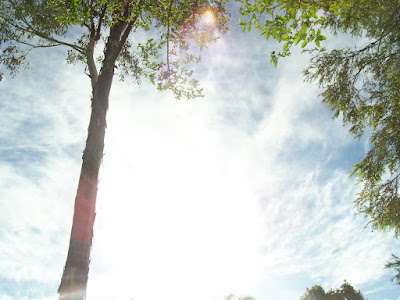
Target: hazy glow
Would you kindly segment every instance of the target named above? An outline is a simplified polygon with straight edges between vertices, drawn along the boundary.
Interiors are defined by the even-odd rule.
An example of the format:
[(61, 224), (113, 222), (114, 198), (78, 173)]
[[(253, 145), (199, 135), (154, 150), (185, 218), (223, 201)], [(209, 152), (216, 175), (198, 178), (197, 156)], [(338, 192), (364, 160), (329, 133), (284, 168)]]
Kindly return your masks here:
[[(187, 299), (187, 295), (197, 291), (190, 299), (222, 299), (226, 294), (250, 290), (259, 277), (259, 254), (261, 238), (258, 203), (251, 186), (244, 182), (246, 165), (230, 165), (229, 153), (245, 161), (241, 148), (233, 140), (227, 145), (220, 142), (221, 138), (202, 121), (207, 115), (207, 111), (202, 112), (203, 105), (192, 103), (178, 103), (170, 101), (157, 113), (145, 114), (148, 108), (142, 111), (137, 108), (110, 114), (110, 121), (114, 117), (124, 121), (119, 124), (128, 124), (134, 111), (136, 119), (147, 131), (137, 131), (133, 125), (129, 130), (134, 137), (132, 143), (136, 148), (134, 157), (142, 157), (127, 164), (125, 159), (133, 154), (128, 151), (131, 147), (118, 147), (118, 140), (122, 140), (116, 122), (109, 132), (109, 147), (110, 159), (104, 165), (110, 171), (104, 174), (100, 193), (107, 199), (114, 200), (99, 203), (94, 256), (97, 262), (107, 262), (113, 257), (113, 262), (103, 266), (112, 278), (119, 278), (111, 284), (107, 278), (91, 278), (89, 295), (94, 299), (107, 296), (117, 299), (157, 299), (174, 295), (174, 299)], [(177, 144), (177, 139), (196, 135), (196, 140)], [(104, 295), (103, 286), (108, 282), (110, 295)], [(209, 149), (222, 149), (220, 154)], [(173, 133), (174, 139), (165, 137)], [(223, 162), (226, 166), (222, 168), (218, 162)], [(97, 290), (103, 295), (95, 295)], [(117, 177), (110, 174), (122, 174)], [(113, 256), (118, 251), (118, 257)], [(159, 128), (169, 129), (164, 131)]]
[(204, 22), (208, 25), (213, 24), (215, 21), (215, 17), (214, 13), (210, 10), (206, 10), (203, 14), (203, 18)]
[[(200, 80), (206, 98), (189, 101), (175, 101), (168, 92), (158, 93), (155, 87), (144, 82), (139, 88), (129, 81), (123, 83), (115, 80), (111, 91), (104, 159), (100, 171), (99, 191), (88, 287), (87, 300), (221, 300), (230, 293), (253, 296), (257, 300), (271, 299), (288, 300), (299, 299), (307, 288), (319, 283), (326, 289), (339, 287), (345, 278), (371, 300), (397, 299), (400, 292), (383, 266), (400, 245), (391, 235), (367, 230), (363, 216), (355, 216), (352, 200), (359, 188), (348, 177), (347, 170), (365, 153), (342, 126), (340, 122), (332, 122), (329, 111), (319, 103), (317, 86), (304, 84), (300, 73), (309, 61), (294, 52), (275, 69), (265, 58), (272, 48), (255, 31), (243, 36), (237, 27), (204, 50), (195, 78)], [(47, 53), (39, 51), (33, 54), (29, 71), (20, 73), (15, 79), (2, 82), (0, 92), (3, 96), (1, 111), (7, 118), (1, 118), (0, 142), (0, 204), (0, 298), (10, 300), (30, 299), (43, 300), (57, 299), (57, 289), (67, 253), (75, 198), (90, 107), (90, 82), (79, 66), (65, 66), (64, 52), (60, 50), (49, 60), (43, 59)], [(182, 26), (181, 33), (194, 40), (214, 33), (218, 19), (213, 25), (205, 22), (212, 14), (204, 9), (195, 14), (195, 25), (187, 21)], [(55, 90), (59, 96), (53, 102)]]

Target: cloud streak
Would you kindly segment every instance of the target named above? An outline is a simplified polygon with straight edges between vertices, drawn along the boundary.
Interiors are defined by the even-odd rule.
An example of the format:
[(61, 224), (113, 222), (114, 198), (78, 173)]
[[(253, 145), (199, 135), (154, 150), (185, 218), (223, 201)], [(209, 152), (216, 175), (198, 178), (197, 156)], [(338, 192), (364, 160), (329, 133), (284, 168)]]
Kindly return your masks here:
[[(256, 35), (244, 37), (234, 31), (210, 47), (197, 71), (205, 89), (206, 98), (193, 101), (176, 101), (167, 93), (159, 93), (145, 83), (139, 88), (130, 84), (115, 82), (112, 90), (105, 151), (100, 177), (95, 234), (88, 293), (88, 299), (221, 299), (230, 292), (253, 295), (257, 298), (297, 299), (312, 284), (321, 284), (326, 288), (337, 287), (346, 279), (358, 288), (366, 287), (372, 292), (371, 283), (382, 284), (388, 277), (382, 266), (398, 245), (389, 234), (377, 233), (363, 228), (366, 222), (361, 216), (355, 216), (352, 202), (358, 190), (346, 173), (365, 149), (356, 143), (339, 123), (329, 119), (330, 113), (318, 100), (316, 87), (302, 83), (300, 70), (307, 63), (296, 53), (275, 69), (268, 65), (264, 46)], [(1, 238), (0, 257), (0, 278), (16, 282), (34, 280), (55, 287), (47, 295), (31, 292), (30, 298), (53, 299), (65, 260), (72, 217), (72, 211), (90, 107), (89, 81), (76, 68), (65, 67), (59, 55), (44, 63), (41, 55), (33, 59), (31, 73), (22, 74), (14, 81), (6, 81), (3, 86), (2, 115), (1, 150), (5, 154), (0, 163)], [(2, 290), (5, 299), (21, 299), (24, 295)]]

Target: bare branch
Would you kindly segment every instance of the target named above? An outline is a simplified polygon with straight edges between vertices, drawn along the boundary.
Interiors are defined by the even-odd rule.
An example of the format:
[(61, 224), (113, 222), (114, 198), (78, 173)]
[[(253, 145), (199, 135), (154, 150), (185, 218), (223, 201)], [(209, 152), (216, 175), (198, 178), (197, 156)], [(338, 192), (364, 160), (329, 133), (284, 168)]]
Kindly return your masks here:
[(95, 38), (95, 34), (92, 30), (89, 43), (87, 49), (86, 54), (88, 67), (91, 80), (92, 89), (93, 88), (94, 88), (97, 82), (98, 76), (98, 74), (94, 59), (94, 47), (96, 42)]
[[(19, 25), (9, 22), (9, 25), (23, 32), (27, 32), (43, 39), (47, 40), (47, 41), (55, 43), (59, 45), (67, 46), (83, 54), (85, 54), (85, 49), (77, 45), (58, 40), (54, 38), (44, 34), (36, 30), (30, 26), (28, 27), (22, 27)], [(15, 40), (15, 42), (19, 43), (23, 43), (19, 40)]]
[(23, 41), (15, 41), (17, 42), (24, 45), (31, 47), (32, 49), (39, 48), (47, 48), (61, 46), (61, 44), (46, 44), (48, 45), (42, 44), (42, 45), (40, 44), (36, 45)]

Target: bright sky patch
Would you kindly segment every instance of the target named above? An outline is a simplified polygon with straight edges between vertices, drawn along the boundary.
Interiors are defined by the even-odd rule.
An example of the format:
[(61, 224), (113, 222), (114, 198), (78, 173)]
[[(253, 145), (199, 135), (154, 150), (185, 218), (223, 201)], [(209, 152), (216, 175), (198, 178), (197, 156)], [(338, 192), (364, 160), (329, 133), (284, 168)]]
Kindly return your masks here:
[(215, 17), (214, 13), (210, 10), (206, 10), (203, 14), (203, 19), (206, 24), (209, 25), (213, 24), (215, 21)]
[[(144, 80), (140, 88), (128, 81), (121, 83), (115, 80), (111, 91), (105, 154), (100, 173), (99, 193), (87, 300), (188, 300), (221, 300), (230, 293), (253, 296), (257, 299), (297, 300), (311, 285), (320, 284), (326, 289), (336, 288), (346, 279), (371, 300), (397, 299), (400, 289), (389, 281), (391, 276), (382, 266), (399, 247), (399, 241), (386, 234), (363, 229), (366, 222), (362, 216), (355, 216), (352, 201), (357, 190), (347, 173), (351, 166), (349, 148), (356, 159), (365, 153), (341, 125), (331, 120), (329, 110), (319, 103), (317, 87), (302, 82), (301, 70), (307, 61), (295, 53), (276, 69), (264, 58), (271, 48), (257, 35), (244, 35), (233, 29), (211, 46), (198, 66), (203, 72), (195, 73), (204, 89), (205, 98), (191, 101), (176, 101), (167, 93), (159, 93)], [(0, 245), (0, 298), (16, 300), (24, 299), (57, 300), (56, 292), (67, 252), (73, 208), (90, 108), (90, 82), (80, 66), (65, 66), (64, 52), (45, 59), (49, 52), (36, 51), (33, 57), (30, 70), (21, 72), (15, 79), (5, 78), (0, 87), (2, 96), (0, 142)], [(216, 21), (212, 10), (202, 14), (204, 25)], [(3, 154), (18, 151), (27, 152), (16, 160)], [(34, 161), (31, 153), (43, 153), (43, 161)]]

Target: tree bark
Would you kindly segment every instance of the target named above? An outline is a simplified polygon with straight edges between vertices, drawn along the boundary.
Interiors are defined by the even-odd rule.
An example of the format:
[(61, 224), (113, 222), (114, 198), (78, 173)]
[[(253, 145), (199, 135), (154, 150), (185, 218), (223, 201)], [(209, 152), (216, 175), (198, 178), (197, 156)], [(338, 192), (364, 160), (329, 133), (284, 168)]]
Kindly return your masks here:
[[(87, 139), (85, 148), (82, 159), (83, 160), (75, 203), (73, 221), (67, 258), (58, 292), (59, 294), (59, 300), (84, 300), (86, 296), (86, 290), (88, 278), (91, 246), (92, 245), (93, 229), (95, 218), (95, 210), (99, 170), (103, 155), (105, 131), (106, 127), (106, 116), (108, 108), (110, 90), (114, 73), (115, 62), (138, 16), (130, 21), (119, 20), (110, 28), (110, 32), (104, 51), (105, 55), (101, 69), (96, 82), (95, 78), (97, 74), (94, 63), (92, 60), (94, 44), (90, 44), (87, 52), (89, 69), (91, 75), (92, 85), (92, 107)], [(120, 13), (125, 20), (128, 16), (129, 10), (129, 1), (126, 6), (122, 6), (124, 11), (116, 12), (117, 16)]]
[(109, 66), (103, 66), (101, 73), (93, 90), (91, 115), (85, 149), (83, 153), (81, 172), (75, 202), (73, 221), (67, 258), (61, 282), (58, 291), (60, 300), (83, 300), (86, 296), (86, 285), (87, 285), (94, 223), (96, 214), (95, 210), (99, 170), (103, 154), (106, 123), (106, 115), (108, 107), (108, 102), (110, 90), (114, 73), (114, 63), (110, 63)]

